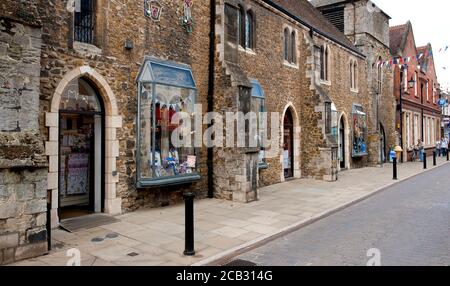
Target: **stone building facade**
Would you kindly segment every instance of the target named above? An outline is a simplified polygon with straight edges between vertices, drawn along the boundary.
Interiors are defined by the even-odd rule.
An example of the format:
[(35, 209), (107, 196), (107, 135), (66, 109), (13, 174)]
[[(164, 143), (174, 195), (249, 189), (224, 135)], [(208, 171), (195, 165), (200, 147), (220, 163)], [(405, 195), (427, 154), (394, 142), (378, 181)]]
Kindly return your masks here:
[(331, 22), (347, 36), (352, 43), (366, 56), (367, 66), (367, 76), (368, 92), (371, 98), (372, 105), (372, 128), (375, 132), (370, 135), (370, 147), (372, 150), (370, 160), (372, 164), (378, 164), (387, 161), (389, 152), (392, 146), (398, 145), (398, 138), (395, 126), (396, 106), (396, 99), (393, 93), (393, 73), (391, 69), (382, 68), (379, 61), (385, 61), (391, 58), (389, 46), (389, 23), (390, 17), (372, 2), (367, 0), (356, 1), (340, 0), (314, 0), (312, 2), (321, 12)]
[[(441, 140), (441, 109), (438, 104), (439, 94), (439, 86), (434, 65), (434, 59), (432, 53), (432, 48), (430, 44), (426, 46), (417, 48), (415, 42), (412, 24), (408, 20), (407, 24), (391, 27), (390, 30), (391, 44), (390, 48), (393, 57), (398, 58), (409, 58), (407, 65), (396, 65), (394, 69), (394, 91), (399, 107), (397, 114), (396, 126), (400, 134), (402, 134), (400, 142), (403, 150), (403, 160), (406, 161), (410, 159), (413, 147), (419, 139), (423, 141), (427, 154), (431, 155), (435, 147), (436, 142)], [(402, 95), (402, 102), (400, 110), (400, 95)], [(415, 81), (411, 88), (409, 81)]]
[[(342, 119), (342, 149), (344, 168), (362, 167), (368, 165), (368, 149), (360, 156), (352, 156), (354, 127), (353, 117), (360, 114), (364, 123), (364, 141), (372, 131), (370, 115), (372, 111), (371, 100), (367, 93), (366, 66), (365, 58), (351, 42), (322, 16), (308, 1), (220, 1), (218, 8), (216, 30), (218, 40), (219, 63), (216, 72), (217, 88), (215, 92), (216, 106), (222, 110), (230, 111), (241, 110), (242, 104), (238, 99), (245, 97), (242, 90), (250, 86), (252, 81), (258, 82), (265, 95), (265, 111), (278, 113), (280, 122), (279, 136), (280, 140), (279, 147), (263, 151), (269, 154), (256, 174), (257, 150), (233, 149), (216, 149), (222, 165), (231, 166), (238, 157), (245, 161), (238, 165), (247, 167), (242, 169), (230, 168), (221, 169), (215, 176), (220, 183), (216, 185), (216, 190), (222, 197), (247, 201), (255, 198), (252, 192), (252, 179), (248, 174), (254, 174), (257, 183), (261, 186), (282, 182), (291, 177), (298, 178), (308, 177), (331, 181), (336, 180), (338, 176), (339, 137), (338, 118)], [(288, 113), (292, 115), (293, 127), (293, 152), (288, 154), (292, 171), (286, 168), (287, 139), (285, 121)], [(245, 19), (251, 18), (254, 24), (249, 27), (244, 23), (239, 23), (245, 14)], [(235, 177), (246, 181), (243, 191), (241, 182), (236, 182)], [(251, 43), (241, 37), (251, 37)], [(352, 73), (349, 68), (350, 64), (354, 65)], [(225, 99), (237, 98), (234, 102)], [(353, 73), (353, 87), (350, 81)], [(246, 26), (241, 34), (241, 26)], [(286, 44), (286, 38), (291, 40)]]
[(47, 205), (47, 161), (44, 148), (44, 138), (39, 131), (39, 113), (41, 42), (41, 25), (35, 5), (31, 4), (26, 8), (13, 5), (7, 1), (0, 4), (0, 10), (9, 12), (0, 14), (0, 265), (42, 254), (47, 251), (46, 213)]
[[(7, 0), (1, 3), (0, 76), (2, 107), (9, 118), (2, 121), (0, 156), (0, 247), (2, 263), (46, 252), (45, 213), (48, 199), (52, 228), (75, 213), (103, 213), (114, 215), (144, 207), (159, 207), (181, 202), (183, 192), (192, 191), (200, 198), (214, 197), (247, 202), (257, 199), (257, 187), (278, 183), (293, 178), (313, 178), (330, 181), (338, 179), (338, 168), (366, 167), (374, 156), (369, 139), (377, 131), (373, 119), (374, 107), (367, 78), (368, 66), (365, 55), (307, 1), (225, 0), (197, 3), (170, 0), (117, 2), (104, 0), (20, 1)], [(278, 118), (273, 131), (278, 135), (271, 147), (262, 149), (260, 145), (239, 147), (234, 145), (239, 138), (228, 137), (236, 127), (249, 143), (253, 138), (248, 123), (219, 127), (208, 118), (202, 118), (209, 110), (224, 116), (228, 112), (268, 111), (270, 119)], [(223, 130), (232, 146), (191, 148), (174, 146), (168, 139), (182, 123), (200, 122), (200, 129), (174, 138), (180, 141), (192, 137), (196, 142), (205, 133), (208, 141), (217, 141), (214, 131)], [(174, 123), (173, 114), (179, 111), (189, 117)], [(25, 13), (16, 11), (35, 11), (39, 21)], [(12, 73), (19, 74), (11, 85), (7, 81)], [(270, 136), (273, 127), (269, 125), (264, 132)], [(28, 252), (22, 246), (34, 248), (36, 252)]]

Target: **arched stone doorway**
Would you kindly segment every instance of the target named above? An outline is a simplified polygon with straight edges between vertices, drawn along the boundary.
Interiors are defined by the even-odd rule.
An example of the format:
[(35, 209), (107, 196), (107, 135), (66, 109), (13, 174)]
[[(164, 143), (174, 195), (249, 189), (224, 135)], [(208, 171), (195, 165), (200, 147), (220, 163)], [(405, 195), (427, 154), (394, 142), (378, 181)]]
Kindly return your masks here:
[(350, 151), (349, 136), (350, 132), (348, 126), (348, 122), (345, 113), (341, 113), (340, 117), (339, 118), (339, 128), (338, 142), (339, 148), (338, 152), (339, 160), (339, 169), (341, 170), (350, 169)]
[(104, 184), (102, 183), (104, 171), (104, 148), (102, 141), (104, 134), (104, 105), (95, 87), (88, 79), (81, 77), (73, 80), (68, 84), (61, 98), (59, 112), (59, 138), (58, 142), (59, 154), (59, 179), (58, 192), (59, 218), (62, 220), (94, 213), (104, 212)]
[(298, 116), (292, 103), (289, 103), (284, 110), (281, 124), (282, 128), (281, 133), (281, 164), (282, 165), (281, 180), (283, 182), (289, 179), (301, 178), (300, 161), (300, 129)]
[[(122, 128), (122, 117), (118, 115), (117, 103), (114, 95), (106, 80), (91, 67), (85, 66), (74, 69), (66, 74), (57, 87), (52, 99), (50, 112), (46, 113), (46, 125), (49, 129), (49, 139), (46, 143), (46, 154), (49, 159), (48, 188), (51, 192), (52, 222), (52, 227), (56, 227), (59, 223), (58, 209), (63, 206), (60, 195), (61, 179), (60, 174), (63, 167), (61, 161), (64, 156), (60, 149), (62, 145), (77, 145), (72, 141), (81, 139), (64, 138), (64, 132), (68, 133), (73, 132), (75, 136), (79, 125), (84, 125), (85, 130), (91, 128), (91, 138), (94, 142), (91, 146), (93, 153), (91, 159), (93, 164), (91, 170), (94, 177), (92, 181), (88, 181), (94, 191), (90, 192), (91, 198), (89, 202), (93, 211), (102, 212), (113, 215), (121, 213), (121, 199), (116, 197), (116, 188), (119, 178), (116, 168), (116, 160), (119, 155), (119, 146), (116, 136), (117, 128)], [(75, 130), (67, 132), (68, 127)], [(76, 114), (75, 110), (82, 114)], [(79, 93), (74, 92), (77, 88)], [(71, 118), (69, 123), (67, 117)], [(67, 192), (67, 183), (65, 188)], [(83, 202), (86, 203), (86, 197)]]
[(386, 140), (386, 136), (384, 127), (380, 122), (380, 157), (381, 163), (386, 163), (387, 159), (386, 153), (387, 151)]

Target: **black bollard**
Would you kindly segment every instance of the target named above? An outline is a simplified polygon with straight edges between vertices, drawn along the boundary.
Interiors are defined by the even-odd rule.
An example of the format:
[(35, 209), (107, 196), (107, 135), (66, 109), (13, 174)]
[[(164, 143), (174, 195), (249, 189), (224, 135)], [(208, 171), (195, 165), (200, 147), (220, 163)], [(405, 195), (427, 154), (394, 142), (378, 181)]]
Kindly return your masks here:
[(398, 180), (397, 171), (397, 159), (395, 156), (393, 159), (393, 180)]
[(427, 156), (426, 152), (424, 152), (423, 157), (423, 168), (426, 169), (427, 169)]
[(435, 151), (433, 151), (433, 166), (436, 166), (437, 164), (436, 159), (437, 161), (437, 152)]
[(51, 226), (51, 203), (47, 203), (47, 223), (46, 221), (47, 234), (48, 250), (50, 251), (52, 248), (51, 239), (51, 231), (52, 233)]
[(192, 193), (187, 193), (183, 195), (185, 202), (185, 246), (184, 255), (187, 256), (193, 256), (195, 255), (194, 244), (194, 201), (195, 195)]
[(450, 156), (449, 158), (450, 154), (449, 156), (450, 152), (450, 150), (447, 149), (446, 155), (447, 159), (447, 161), (450, 161)]

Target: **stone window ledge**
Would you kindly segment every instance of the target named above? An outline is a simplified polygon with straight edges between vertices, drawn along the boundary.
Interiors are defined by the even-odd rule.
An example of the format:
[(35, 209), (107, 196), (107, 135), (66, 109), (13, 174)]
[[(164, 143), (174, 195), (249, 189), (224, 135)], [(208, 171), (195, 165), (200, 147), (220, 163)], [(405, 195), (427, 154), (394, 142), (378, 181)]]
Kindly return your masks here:
[(283, 65), (287, 67), (295, 69), (299, 69), (299, 68), (298, 64), (291, 63), (285, 60), (284, 59)]
[(331, 81), (327, 80), (320, 79), (320, 82), (321, 84), (331, 86)]
[(250, 55), (256, 55), (256, 52), (252, 49), (248, 48), (244, 48), (241, 46), (239, 46), (239, 50), (240, 52), (244, 52)]
[(175, 177), (172, 177), (156, 179), (140, 180), (137, 183), (137, 188), (148, 188), (165, 186), (169, 186), (185, 184), (193, 183), (199, 181), (202, 177), (198, 174), (193, 174), (189, 175)]
[(101, 55), (102, 53), (102, 49), (101, 49), (96, 46), (92, 44), (85, 43), (81, 42), (75, 41), (73, 43), (73, 49), (79, 53), (82, 54)]

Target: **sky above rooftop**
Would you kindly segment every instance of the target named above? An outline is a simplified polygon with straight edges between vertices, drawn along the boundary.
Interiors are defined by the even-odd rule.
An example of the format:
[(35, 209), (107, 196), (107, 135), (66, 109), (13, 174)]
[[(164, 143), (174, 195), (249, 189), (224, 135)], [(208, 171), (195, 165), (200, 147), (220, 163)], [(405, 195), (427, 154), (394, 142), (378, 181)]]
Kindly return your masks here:
[[(391, 16), (390, 26), (403, 24), (410, 20), (413, 26), (413, 28), (417, 47), (432, 43), (433, 51), (436, 68), (439, 81), (444, 88), (450, 88), (450, 2), (442, 0), (430, 0), (426, 1), (412, 0), (372, 0), (378, 7), (386, 13)], [(444, 48), (449, 45), (447, 52), (439, 52), (440, 48)]]

